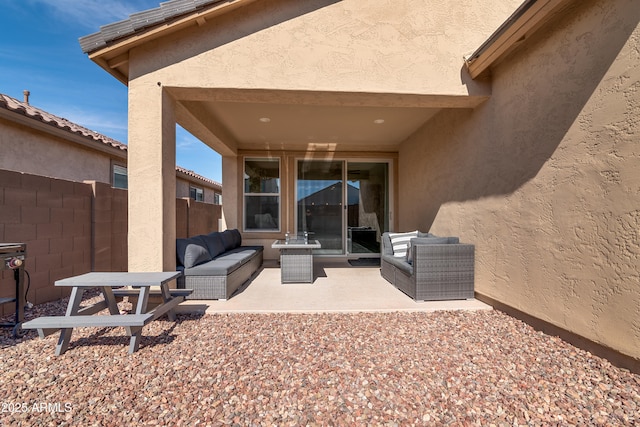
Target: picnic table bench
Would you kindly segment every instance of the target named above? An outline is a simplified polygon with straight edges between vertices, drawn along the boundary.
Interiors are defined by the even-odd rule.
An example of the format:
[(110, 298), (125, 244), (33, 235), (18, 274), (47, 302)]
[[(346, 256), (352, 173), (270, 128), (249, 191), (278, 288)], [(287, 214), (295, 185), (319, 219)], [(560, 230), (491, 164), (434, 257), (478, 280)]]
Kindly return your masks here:
[[(166, 313), (172, 322), (175, 318), (174, 308), (184, 300), (192, 291), (188, 289), (169, 289), (167, 284), (179, 276), (181, 272), (152, 272), (148, 273), (106, 272), (95, 272), (56, 281), (54, 285), (72, 287), (71, 294), (65, 316), (44, 316), (23, 323), (22, 327), (26, 329), (37, 329), (39, 336), (43, 338), (60, 330), (60, 336), (56, 349), (56, 355), (61, 355), (68, 348), (73, 328), (78, 327), (124, 327), (130, 339), (129, 354), (138, 350), (142, 327)], [(137, 297), (135, 314), (119, 314), (116, 297)], [(99, 288), (104, 299), (86, 307), (80, 307), (84, 290), (90, 288)], [(149, 295), (160, 295), (163, 301), (151, 310), (147, 310)], [(105, 309), (110, 310), (108, 315), (93, 315)], [(160, 288), (151, 290), (150, 286), (157, 286)]]

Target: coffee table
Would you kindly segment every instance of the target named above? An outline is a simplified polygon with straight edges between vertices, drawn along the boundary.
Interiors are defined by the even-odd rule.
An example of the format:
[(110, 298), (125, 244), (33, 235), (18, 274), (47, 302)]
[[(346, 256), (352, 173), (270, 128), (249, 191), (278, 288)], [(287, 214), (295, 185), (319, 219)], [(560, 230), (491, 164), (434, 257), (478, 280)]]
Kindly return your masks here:
[(281, 240), (277, 240), (272, 244), (272, 248), (280, 249), (281, 283), (313, 283), (313, 249), (317, 249), (321, 248), (320, 242), (316, 240), (311, 240), (306, 243), (301, 239), (293, 239), (288, 242)]

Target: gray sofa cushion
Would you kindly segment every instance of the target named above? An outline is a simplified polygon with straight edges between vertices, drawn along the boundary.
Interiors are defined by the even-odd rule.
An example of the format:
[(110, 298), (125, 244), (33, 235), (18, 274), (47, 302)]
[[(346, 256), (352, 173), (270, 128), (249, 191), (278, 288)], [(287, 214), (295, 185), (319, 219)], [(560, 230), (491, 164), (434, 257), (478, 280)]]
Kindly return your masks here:
[(186, 276), (226, 276), (242, 266), (242, 259), (219, 259), (219, 258), (184, 270), (183, 274)]
[(225, 251), (228, 251), (233, 249), (238, 246), (236, 246), (236, 237), (234, 237), (234, 233), (230, 229), (223, 231), (221, 234), (222, 241), (224, 245)]
[(410, 239), (410, 243), (412, 244), (455, 244), (459, 243), (459, 237), (433, 237), (422, 237), (414, 238)]
[(240, 233), (238, 229), (233, 229), (232, 228), (231, 233), (234, 239), (234, 245), (236, 248), (241, 246), (242, 244), (242, 238)]
[(234, 249), (228, 252), (223, 253), (216, 258), (208, 262), (184, 270), (185, 276), (224, 276), (231, 273), (253, 259), (258, 252), (263, 252), (264, 248), (261, 246), (247, 246)]
[(214, 232), (204, 236), (203, 239), (205, 242), (208, 250), (210, 254), (211, 258), (214, 258), (221, 254), (225, 252), (225, 247), (221, 235), (222, 234), (218, 232)]
[(384, 258), (388, 262), (393, 265), (397, 268), (403, 271), (409, 275), (413, 275), (413, 266), (409, 263), (407, 262), (406, 258), (393, 256), (388, 256)]
[(406, 257), (409, 264), (412, 264), (413, 260), (412, 258), (413, 252), (411, 246), (418, 244), (459, 244), (459, 237), (437, 237), (432, 235), (431, 237), (422, 237), (414, 238), (410, 239)]
[(240, 247), (227, 252), (219, 256), (216, 260), (236, 260), (240, 261), (240, 264), (243, 265), (251, 260), (256, 254), (259, 250), (252, 247)]
[(197, 265), (204, 263), (212, 259), (202, 235), (197, 236), (185, 239), (176, 239), (176, 254), (178, 263), (186, 268), (190, 268)]

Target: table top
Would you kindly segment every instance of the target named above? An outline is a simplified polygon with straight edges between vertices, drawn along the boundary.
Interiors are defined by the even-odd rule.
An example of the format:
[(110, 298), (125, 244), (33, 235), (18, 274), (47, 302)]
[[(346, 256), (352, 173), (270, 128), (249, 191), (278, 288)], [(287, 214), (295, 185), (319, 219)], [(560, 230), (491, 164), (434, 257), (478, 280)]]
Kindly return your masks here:
[(145, 286), (158, 286), (166, 283), (180, 276), (181, 272), (92, 272), (68, 278), (55, 281), (55, 286), (97, 287), (104, 286), (136, 286), (140, 287)]
[(317, 240), (311, 240), (310, 239), (308, 243), (304, 243), (304, 239), (291, 239), (288, 244), (283, 240), (278, 240), (274, 241), (271, 247), (278, 249), (317, 249), (321, 248), (321, 243)]

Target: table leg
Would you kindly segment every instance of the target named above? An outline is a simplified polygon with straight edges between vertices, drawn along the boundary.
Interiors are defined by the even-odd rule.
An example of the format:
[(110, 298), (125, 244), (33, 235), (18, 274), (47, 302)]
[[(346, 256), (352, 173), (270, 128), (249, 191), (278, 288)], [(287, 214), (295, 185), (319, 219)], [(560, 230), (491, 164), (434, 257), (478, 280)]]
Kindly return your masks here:
[[(147, 312), (147, 306), (149, 295), (150, 290), (148, 286), (144, 286), (139, 288), (140, 292), (137, 303), (136, 314), (143, 314)], [(134, 353), (138, 349), (141, 336), (142, 328), (135, 327), (137, 328), (128, 328), (127, 333), (131, 336), (130, 340), (129, 353), (130, 354)]]
[[(163, 304), (164, 304), (170, 301), (172, 297), (171, 296), (168, 285), (169, 284), (165, 283), (160, 285), (163, 302)], [(176, 315), (174, 310), (172, 307), (167, 313), (167, 315), (170, 321), (175, 321), (176, 319)]]
[[(73, 287), (71, 293), (67, 309), (65, 315), (68, 316), (72, 316), (77, 314), (81, 303), (84, 290), (83, 288)], [(64, 353), (68, 347), (72, 334), (73, 328), (63, 328), (60, 332), (60, 336), (58, 342), (56, 346), (56, 350), (55, 354), (58, 356)]]
[(107, 304), (107, 306), (111, 315), (119, 315), (120, 313), (117, 305), (117, 301), (112, 291), (111, 287), (106, 286), (101, 288), (101, 291), (104, 299)]

